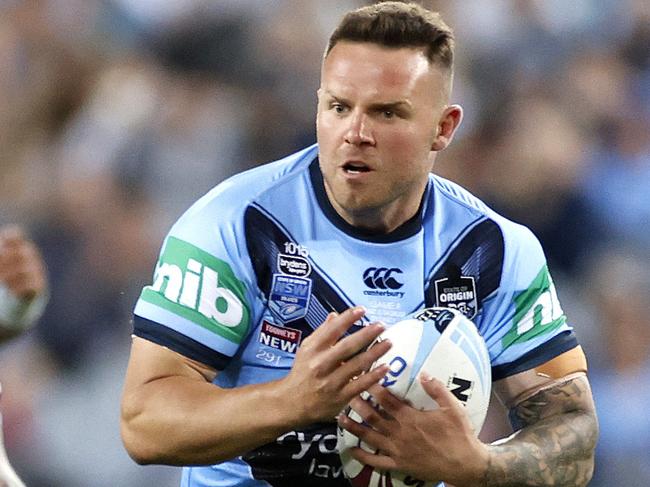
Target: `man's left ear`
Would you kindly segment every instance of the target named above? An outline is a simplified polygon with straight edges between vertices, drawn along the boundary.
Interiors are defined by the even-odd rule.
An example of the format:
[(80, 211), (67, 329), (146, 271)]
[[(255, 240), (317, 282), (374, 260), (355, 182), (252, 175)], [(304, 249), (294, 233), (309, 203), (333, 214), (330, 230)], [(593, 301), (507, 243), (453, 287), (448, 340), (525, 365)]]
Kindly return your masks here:
[(446, 148), (451, 142), (455, 133), (461, 122), (463, 114), (462, 107), (459, 105), (450, 105), (444, 110), (437, 128), (437, 134), (431, 147), (431, 151), (440, 151)]

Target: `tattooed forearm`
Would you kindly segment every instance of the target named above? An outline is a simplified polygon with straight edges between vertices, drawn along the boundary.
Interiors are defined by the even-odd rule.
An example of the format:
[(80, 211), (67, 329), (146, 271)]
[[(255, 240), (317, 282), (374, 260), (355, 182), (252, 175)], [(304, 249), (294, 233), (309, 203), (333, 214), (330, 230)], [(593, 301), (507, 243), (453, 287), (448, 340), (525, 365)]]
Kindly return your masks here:
[(514, 428), (520, 430), (505, 442), (490, 447), (490, 460), (485, 483), (488, 487), (496, 486), (586, 486), (593, 474), (593, 455), (598, 433), (598, 426), (588, 381), (585, 376), (580, 376), (541, 391), (517, 405), (511, 412), (510, 418)]

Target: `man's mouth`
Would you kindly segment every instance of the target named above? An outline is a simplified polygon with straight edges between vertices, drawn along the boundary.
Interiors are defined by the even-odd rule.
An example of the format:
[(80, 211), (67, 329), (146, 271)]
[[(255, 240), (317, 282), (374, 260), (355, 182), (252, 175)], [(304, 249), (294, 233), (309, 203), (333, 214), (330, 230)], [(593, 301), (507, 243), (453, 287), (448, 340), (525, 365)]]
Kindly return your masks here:
[(361, 173), (370, 172), (371, 170), (365, 163), (358, 161), (350, 161), (345, 163), (342, 167), (344, 171), (348, 174), (357, 174)]

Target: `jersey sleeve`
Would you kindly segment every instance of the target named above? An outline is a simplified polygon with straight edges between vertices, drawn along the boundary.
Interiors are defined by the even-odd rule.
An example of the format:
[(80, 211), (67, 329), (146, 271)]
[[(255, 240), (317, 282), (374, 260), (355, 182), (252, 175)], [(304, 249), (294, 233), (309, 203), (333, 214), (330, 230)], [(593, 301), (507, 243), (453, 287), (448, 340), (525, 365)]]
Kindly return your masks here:
[(493, 380), (498, 380), (538, 366), (578, 345), (573, 329), (568, 323), (559, 301), (541, 245), (532, 232), (525, 227), (508, 222), (504, 229), (504, 261), (500, 286), (494, 297), (486, 305), (481, 321), (480, 327), (487, 344), (491, 359)]
[(243, 237), (243, 208), (231, 208), (217, 195), (208, 193), (184, 214), (174, 225), (165, 239), (155, 269), (152, 283), (143, 289), (134, 309), (134, 334), (169, 348), (188, 357), (222, 371), (238, 350), (250, 330), (253, 298), (248, 266), (249, 259)]

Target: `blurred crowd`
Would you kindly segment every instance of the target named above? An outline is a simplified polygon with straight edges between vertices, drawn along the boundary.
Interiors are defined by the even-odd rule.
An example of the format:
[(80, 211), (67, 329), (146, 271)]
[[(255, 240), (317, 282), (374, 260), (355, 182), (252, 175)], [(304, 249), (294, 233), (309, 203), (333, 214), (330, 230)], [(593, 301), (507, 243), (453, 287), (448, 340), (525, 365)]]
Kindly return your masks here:
[[(193, 200), (233, 173), (292, 152), (315, 141), (314, 118), (321, 57), (327, 37), (345, 10), (368, 3), (358, 0), (2, 0), (0, 4), (0, 223), (22, 223), (40, 246), (48, 266), (51, 300), (37, 328), (0, 349), (0, 376), (7, 449), (13, 465), (29, 487), (178, 486), (177, 468), (136, 466), (125, 453), (119, 440), (118, 405), (130, 340), (132, 308), (142, 286), (150, 280), (161, 240), (169, 226)], [(453, 145), (438, 159), (437, 172), (466, 186), (500, 212), (531, 227), (541, 239), (565, 309), (590, 360), (590, 372), (601, 423), (596, 474), (591, 486), (650, 486), (650, 307), (650, 3), (646, 0), (442, 0), (421, 2), (442, 12), (457, 36), (457, 68), (453, 100), (465, 108), (465, 120)], [(485, 436), (501, 427), (489, 424)]]

